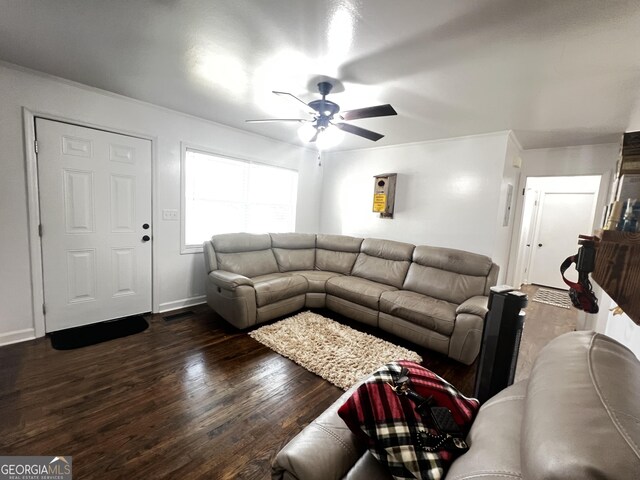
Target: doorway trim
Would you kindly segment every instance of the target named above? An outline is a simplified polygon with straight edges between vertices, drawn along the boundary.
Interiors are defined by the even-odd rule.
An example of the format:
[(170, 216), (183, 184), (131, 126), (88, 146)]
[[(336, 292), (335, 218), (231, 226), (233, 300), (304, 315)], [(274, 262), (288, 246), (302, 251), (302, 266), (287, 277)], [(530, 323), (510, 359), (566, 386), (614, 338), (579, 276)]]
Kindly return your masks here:
[[(523, 232), (525, 228), (525, 192), (530, 186), (529, 179), (556, 179), (568, 177), (573, 178), (596, 177), (600, 178), (598, 189), (596, 191), (593, 215), (593, 224), (591, 229), (599, 228), (600, 220), (598, 213), (606, 203), (609, 193), (609, 187), (610, 171), (602, 173), (590, 173), (546, 175), (528, 175), (520, 179), (519, 190), (522, 192), (518, 196), (516, 207), (516, 217), (518, 220), (514, 227), (514, 231), (512, 237), (512, 249), (513, 255), (510, 259), (515, 263), (514, 268), (508, 272), (508, 280), (518, 288), (523, 284), (526, 276), (524, 272), (526, 267), (530, 267), (531, 259), (525, 264), (524, 259), (524, 252), (526, 240), (523, 236)], [(531, 234), (534, 234), (538, 221), (539, 209), (539, 205), (535, 206), (531, 220)], [(581, 190), (582, 188), (577, 188), (570, 193), (592, 193)], [(543, 192), (538, 190), (536, 195), (538, 203)], [(530, 283), (530, 279), (526, 280)]]
[[(159, 215), (155, 207), (158, 203), (157, 194), (157, 170), (155, 166), (157, 155), (157, 137), (121, 129), (108, 127), (44, 112), (33, 110), (23, 106), (23, 136), (26, 168), (28, 231), (30, 262), (30, 271), (32, 298), (32, 314), (35, 338), (45, 336), (45, 315), (43, 310), (44, 298), (44, 285), (41, 238), (39, 234), (40, 216), (39, 187), (38, 179), (37, 156), (35, 149), (36, 136), (35, 127), (35, 119), (40, 118), (133, 137), (151, 141), (151, 203), (154, 232), (158, 231), (156, 226), (159, 226)], [(159, 283), (157, 279), (158, 267), (157, 263), (159, 258), (157, 241), (153, 241), (152, 246), (152, 276), (151, 281), (152, 309), (154, 313), (159, 311)]]

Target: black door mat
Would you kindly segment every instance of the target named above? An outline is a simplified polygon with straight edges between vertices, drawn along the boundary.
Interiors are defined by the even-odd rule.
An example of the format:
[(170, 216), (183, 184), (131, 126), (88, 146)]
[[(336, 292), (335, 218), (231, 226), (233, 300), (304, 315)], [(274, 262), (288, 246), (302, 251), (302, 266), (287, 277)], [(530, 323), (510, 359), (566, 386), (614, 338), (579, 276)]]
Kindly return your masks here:
[(79, 348), (127, 336), (141, 332), (147, 329), (149, 325), (141, 315), (137, 315), (83, 326), (53, 332), (49, 334), (53, 348), (59, 350), (67, 350)]

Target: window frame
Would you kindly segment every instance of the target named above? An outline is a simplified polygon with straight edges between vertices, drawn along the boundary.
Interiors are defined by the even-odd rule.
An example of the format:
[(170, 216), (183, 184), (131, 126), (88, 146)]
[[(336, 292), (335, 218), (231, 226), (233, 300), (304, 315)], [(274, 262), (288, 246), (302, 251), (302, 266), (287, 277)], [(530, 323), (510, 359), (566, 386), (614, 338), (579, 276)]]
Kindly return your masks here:
[[(188, 151), (192, 151), (233, 161), (251, 164), (263, 165), (268, 167), (279, 168), (295, 172), (298, 176), (298, 190), (296, 193), (296, 203), (294, 206), (297, 213), (298, 200), (297, 195), (299, 191), (299, 170), (296, 168), (292, 168), (284, 166), (271, 164), (264, 161), (260, 161), (227, 154), (210, 148), (184, 142), (181, 142), (180, 175), (180, 255), (203, 253), (203, 245), (190, 245), (186, 244), (186, 201), (185, 197), (186, 193), (186, 156)], [(294, 219), (294, 231), (295, 229), (295, 217)]]

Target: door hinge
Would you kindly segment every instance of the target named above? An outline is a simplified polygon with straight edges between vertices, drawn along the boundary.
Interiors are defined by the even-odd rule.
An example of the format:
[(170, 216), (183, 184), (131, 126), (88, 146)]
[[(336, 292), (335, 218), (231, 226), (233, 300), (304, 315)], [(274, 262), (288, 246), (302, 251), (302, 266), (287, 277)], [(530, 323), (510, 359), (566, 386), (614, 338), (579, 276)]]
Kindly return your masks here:
[(42, 305), (42, 311), (43, 315), (46, 315), (46, 307), (44, 303)]
[(525, 188), (523, 188), (522, 193), (522, 195), (525, 195)]
[(39, 153), (38, 148), (38, 142), (36, 139), (34, 142), (34, 149), (36, 154), (38, 154)]
[(42, 236), (42, 224), (39, 224), (38, 227), (38, 234), (41, 238)]

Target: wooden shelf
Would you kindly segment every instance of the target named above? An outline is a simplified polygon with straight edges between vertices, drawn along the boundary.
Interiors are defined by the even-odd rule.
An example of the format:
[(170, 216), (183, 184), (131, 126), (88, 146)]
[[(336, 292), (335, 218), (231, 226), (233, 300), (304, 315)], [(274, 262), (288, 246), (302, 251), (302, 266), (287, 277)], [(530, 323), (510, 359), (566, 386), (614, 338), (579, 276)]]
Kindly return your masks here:
[(633, 233), (605, 230), (596, 233), (600, 240), (596, 245), (596, 259), (595, 268), (592, 277), (636, 324), (640, 325), (640, 233)]

